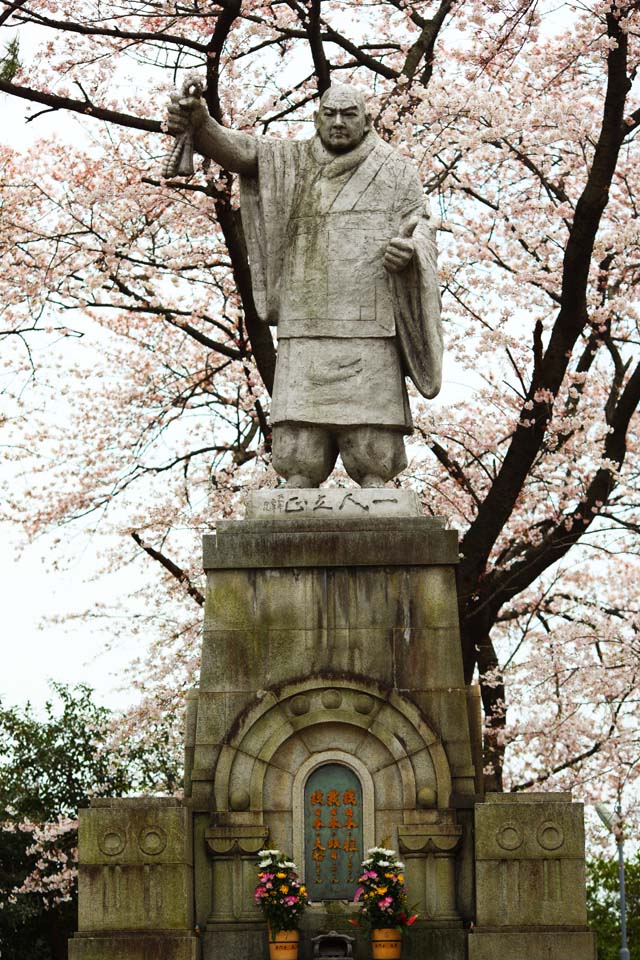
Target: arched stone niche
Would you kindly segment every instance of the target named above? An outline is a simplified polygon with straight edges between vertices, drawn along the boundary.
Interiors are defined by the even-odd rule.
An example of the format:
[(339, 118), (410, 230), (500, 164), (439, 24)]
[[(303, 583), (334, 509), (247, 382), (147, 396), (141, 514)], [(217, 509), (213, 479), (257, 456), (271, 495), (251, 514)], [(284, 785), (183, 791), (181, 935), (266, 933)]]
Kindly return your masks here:
[(405, 821), (404, 812), (430, 808), (445, 810), (450, 804), (451, 780), (449, 766), (441, 742), (415, 706), (396, 693), (356, 679), (314, 678), (268, 691), (238, 719), (221, 751), (216, 768), (214, 793), (217, 815), (229, 815), (228, 822), (250, 824), (264, 821), (270, 828), (271, 842), (291, 850), (294, 846), (293, 814), (300, 769), (314, 769), (334, 750), (359, 768), (361, 783), (371, 782), (373, 793), (373, 819), (367, 838), (377, 840), (395, 835), (395, 824)]

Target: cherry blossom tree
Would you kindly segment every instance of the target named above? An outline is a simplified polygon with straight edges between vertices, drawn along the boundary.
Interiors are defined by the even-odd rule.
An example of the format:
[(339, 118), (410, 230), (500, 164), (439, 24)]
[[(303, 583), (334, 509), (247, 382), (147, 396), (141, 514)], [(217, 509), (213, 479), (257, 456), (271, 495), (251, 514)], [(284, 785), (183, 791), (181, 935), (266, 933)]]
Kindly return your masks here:
[(192, 178), (164, 181), (158, 172), (172, 142), (162, 133), (163, 99), (194, 68), (205, 78), (208, 108), (219, 121), (259, 136), (308, 136), (314, 103), (333, 80), (348, 80), (368, 91), (376, 130), (415, 160), (441, 227), (441, 271), (450, 387), (429, 406), (415, 398), (416, 428), (405, 482), (416, 486), (428, 512), (445, 516), (460, 532), (459, 597), (465, 679), (480, 678), (485, 717), (487, 781), (498, 788), (579, 787), (584, 797), (632, 790), (637, 771), (638, 633), (637, 595), (639, 338), (637, 290), (640, 262), (637, 68), (640, 54), (640, 3), (623, 0), (384, 0), (374, 5), (338, 0), (135, 2), (1, 0), (0, 24), (9, 38), (22, 37), (20, 66), (0, 80), (0, 91), (25, 101), (31, 122), (51, 111), (78, 118), (77, 144), (50, 137), (23, 153), (6, 144), (0, 154), (3, 256), (1, 333), (12, 378), (3, 426), (14, 464), (2, 512), (33, 534), (72, 522), (117, 534), (104, 566), (150, 560), (168, 589), (161, 602), (150, 584), (146, 614), (123, 626), (127, 634), (155, 635), (136, 681), (154, 703), (172, 704), (195, 677), (201, 605), (198, 535), (219, 517), (234, 516), (247, 488), (277, 482), (269, 467), (269, 403), (277, 348), (256, 314), (233, 177), (203, 161)]

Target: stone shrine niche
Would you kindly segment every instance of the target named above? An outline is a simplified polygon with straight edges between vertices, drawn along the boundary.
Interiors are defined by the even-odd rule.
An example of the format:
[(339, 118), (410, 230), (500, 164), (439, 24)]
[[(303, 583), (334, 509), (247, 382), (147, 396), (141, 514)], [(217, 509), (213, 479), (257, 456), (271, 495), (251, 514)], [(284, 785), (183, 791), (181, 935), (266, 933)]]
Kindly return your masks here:
[(355, 772), (347, 766), (337, 763), (329, 763), (317, 767), (309, 776), (305, 785), (303, 811), (304, 833), (304, 869), (309, 895), (312, 900), (353, 899), (360, 863), (363, 858), (363, 795), (362, 786)]

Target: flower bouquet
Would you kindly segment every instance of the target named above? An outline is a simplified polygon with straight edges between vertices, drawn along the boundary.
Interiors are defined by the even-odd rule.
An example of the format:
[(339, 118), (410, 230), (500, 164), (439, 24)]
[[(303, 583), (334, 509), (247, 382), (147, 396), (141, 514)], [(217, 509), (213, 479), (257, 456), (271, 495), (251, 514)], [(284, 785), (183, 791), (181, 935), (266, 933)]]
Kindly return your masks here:
[(402, 931), (413, 924), (417, 918), (417, 914), (413, 914), (407, 906), (407, 894), (403, 873), (404, 866), (396, 857), (395, 851), (380, 847), (373, 847), (368, 852), (368, 857), (362, 863), (362, 871), (354, 898), (360, 905), (359, 918), (354, 921), (355, 925), (367, 927), (371, 932), (373, 958), (393, 958), (400, 957)]
[(254, 901), (261, 909), (268, 923), (270, 956), (274, 958), (285, 958), (293, 960), (297, 957), (299, 936), (298, 929), (300, 919), (309, 901), (305, 886), (298, 881), (295, 864), (278, 850), (262, 850), (258, 852), (259, 862), (258, 882), (254, 892)]

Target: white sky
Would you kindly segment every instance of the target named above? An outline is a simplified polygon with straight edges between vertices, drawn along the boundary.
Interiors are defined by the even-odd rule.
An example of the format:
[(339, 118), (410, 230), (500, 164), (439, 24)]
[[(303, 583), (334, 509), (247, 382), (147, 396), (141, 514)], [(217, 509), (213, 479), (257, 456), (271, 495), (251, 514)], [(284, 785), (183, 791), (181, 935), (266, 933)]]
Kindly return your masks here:
[[(118, 586), (117, 577), (90, 579), (96, 572), (92, 559), (92, 544), (83, 536), (76, 537), (72, 551), (67, 550), (64, 562), (56, 569), (57, 554), (52, 544), (53, 537), (42, 537), (31, 544), (27, 543), (20, 530), (7, 523), (0, 523), (0, 594), (2, 605), (0, 700), (9, 705), (31, 701), (35, 708), (44, 703), (50, 692), (49, 679), (70, 683), (85, 682), (95, 688), (97, 701), (113, 708), (126, 706), (133, 698), (126, 688), (126, 668), (134, 652), (119, 648), (104, 652), (104, 630), (92, 628), (91, 622), (55, 622), (56, 618), (84, 611), (100, 600), (113, 600), (124, 585), (131, 587), (129, 570)], [(1, 140), (20, 148), (27, 148), (41, 137), (57, 136), (73, 145), (81, 142), (83, 135), (76, 117), (61, 111), (44, 115), (31, 123), (25, 123), (26, 116), (41, 109), (24, 100), (0, 94)]]
[(0, 699), (6, 704), (16, 704), (30, 700), (35, 707), (44, 702), (49, 694), (48, 680), (53, 679), (67, 683), (86, 682), (96, 688), (98, 701), (114, 708), (124, 706), (132, 700), (127, 691), (118, 689), (125, 681), (125, 668), (132, 655), (122, 648), (104, 651), (104, 631), (91, 628), (91, 622), (60, 623), (49, 620), (85, 610), (105, 595), (112, 598), (117, 592), (117, 577), (91, 581), (91, 545), (78, 543), (79, 555), (64, 569), (54, 569), (55, 554), (46, 536), (27, 546), (16, 527), (0, 523), (0, 582), (2, 586), (2, 639), (0, 643), (3, 668), (0, 674)]

